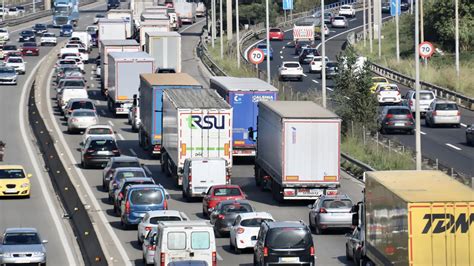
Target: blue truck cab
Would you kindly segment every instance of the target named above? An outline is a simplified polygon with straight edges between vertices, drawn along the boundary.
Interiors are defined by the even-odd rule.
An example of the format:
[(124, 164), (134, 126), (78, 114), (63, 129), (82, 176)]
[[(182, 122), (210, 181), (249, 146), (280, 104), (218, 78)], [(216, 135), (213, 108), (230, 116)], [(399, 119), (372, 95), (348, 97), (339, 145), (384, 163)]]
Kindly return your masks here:
[(271, 85), (257, 78), (220, 77), (211, 77), (210, 82), (210, 88), (216, 90), (220, 96), (224, 98), (233, 108), (233, 134), (232, 138), (233, 144), (233, 156), (255, 156), (255, 142), (248, 139), (248, 127), (256, 128), (258, 112), (258, 102), (263, 101), (276, 101), (277, 97), (278, 89)]
[(158, 74), (141, 74), (140, 77), (139, 98), (140, 114), (139, 141), (140, 146), (145, 150), (149, 151), (152, 157), (159, 156), (161, 155), (162, 143), (162, 111), (163, 89), (203, 89), (202, 85), (188, 74), (184, 73), (160, 73)]
[(54, 27), (60, 27), (63, 25), (71, 25), (76, 26), (79, 19), (79, 0), (53, 0), (53, 17), (52, 21)]

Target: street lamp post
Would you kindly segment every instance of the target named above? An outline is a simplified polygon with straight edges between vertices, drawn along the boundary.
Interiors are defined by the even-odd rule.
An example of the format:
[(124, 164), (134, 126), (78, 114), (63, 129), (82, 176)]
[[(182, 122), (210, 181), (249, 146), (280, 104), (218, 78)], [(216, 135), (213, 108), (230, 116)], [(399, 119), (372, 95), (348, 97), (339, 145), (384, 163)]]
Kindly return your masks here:
[(237, 59), (237, 65), (240, 70), (240, 41), (239, 43), (240, 38), (239, 25), (240, 27), (239, 18), (239, 0), (235, 0), (235, 4), (236, 4), (235, 8), (236, 12), (236, 24), (235, 22), (236, 28), (236, 41), (237, 49), (236, 53)]
[(420, 31), (419, 16), (420, 3), (418, 2), (415, 6), (415, 100), (416, 98), (415, 105), (415, 120), (416, 118), (415, 124), (416, 130), (415, 135), (416, 157), (416, 170), (421, 170), (422, 168), (421, 142), (420, 111), (420, 68), (419, 63), (420, 58), (419, 51), (420, 36), (419, 35)]
[(215, 47), (216, 31), (216, 0), (212, 0), (211, 2), (212, 16), (211, 20), (212, 26), (212, 30), (211, 43), (213, 49)]
[(456, 73), (458, 80), (460, 75), (459, 56), (459, 5), (458, 0), (455, 0), (455, 57)]
[(401, 62), (400, 61), (400, 55), (399, 38), (399, 4), (400, 4), (399, 1), (401, 0), (396, 0), (396, 16), (395, 20), (396, 24), (396, 53), (397, 63)]
[(225, 0), (219, 0), (220, 8), (220, 56), (222, 60), (223, 58), (224, 47), (223, 36), (223, 1)]
[(363, 33), (364, 47), (366, 47), (367, 32), (366, 17), (367, 13), (366, 6), (366, 0), (363, 0)]
[(321, 71), (322, 89), (322, 103), (324, 108), (326, 108), (327, 101), (326, 98), (326, 70), (325, 49), (325, 42), (324, 25), (325, 27), (324, 18), (324, 0), (321, 0), (321, 17), (320, 15), (321, 23), (320, 29), (321, 43), (321, 57), (322, 67)]
[(369, 41), (370, 53), (374, 52), (373, 51), (373, 39), (372, 22), (372, 0), (368, 0), (368, 25)]
[(269, 0), (266, 0), (266, 42), (267, 56), (266, 60), (267, 72), (267, 83), (271, 84), (271, 80), (270, 63), (270, 51), (271, 51), (269, 35)]

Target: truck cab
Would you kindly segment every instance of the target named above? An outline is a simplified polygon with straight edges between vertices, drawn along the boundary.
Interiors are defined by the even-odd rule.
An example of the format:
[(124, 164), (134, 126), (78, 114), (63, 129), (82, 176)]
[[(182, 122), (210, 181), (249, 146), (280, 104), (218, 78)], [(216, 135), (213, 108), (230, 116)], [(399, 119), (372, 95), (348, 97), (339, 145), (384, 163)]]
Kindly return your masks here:
[(187, 199), (194, 197), (204, 197), (211, 186), (230, 184), (230, 177), (227, 173), (227, 164), (225, 160), (221, 158), (190, 158), (185, 160), (183, 171), (183, 197)]

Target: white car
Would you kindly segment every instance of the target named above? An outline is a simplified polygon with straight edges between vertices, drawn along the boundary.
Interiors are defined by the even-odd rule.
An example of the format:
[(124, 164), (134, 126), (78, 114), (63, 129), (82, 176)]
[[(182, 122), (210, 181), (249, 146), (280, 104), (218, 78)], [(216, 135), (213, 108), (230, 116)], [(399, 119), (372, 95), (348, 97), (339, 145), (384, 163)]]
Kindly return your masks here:
[(97, 124), (99, 120), (97, 114), (95, 110), (83, 109), (75, 109), (70, 115), (67, 122), (68, 129), (67, 129), (69, 133), (80, 130), (83, 130), (93, 125)]
[(76, 61), (76, 64), (83, 73), (84, 71), (84, 64), (81, 57), (75, 56), (67, 56), (63, 59), (66, 60), (72, 60)]
[(400, 91), (397, 85), (395, 84), (381, 84), (377, 86), (376, 92), (377, 100), (379, 104), (397, 104), (401, 103), (401, 96)]
[(89, 54), (85, 48), (86, 47), (82, 44), (74, 43), (69, 43), (64, 47), (67, 49), (77, 49), (79, 52), (80, 56), (82, 60), (82, 61), (87, 62), (89, 59)]
[(431, 103), (429, 108), (426, 113), (425, 120), (425, 124), (429, 127), (433, 127), (439, 125), (452, 125), (458, 128), (460, 127), (461, 119), (459, 108), (455, 102), (451, 101), (436, 99)]
[(11, 16), (18, 16), (20, 14), (19, 10), (15, 7), (10, 7), (8, 10), (8, 15)]
[(348, 27), (348, 23), (346, 17), (342, 16), (337, 16), (335, 17), (334, 17), (331, 24), (333, 28), (346, 28)]
[(158, 210), (156, 211), (151, 211), (147, 212), (138, 226), (137, 235), (137, 239), (139, 243), (142, 243), (145, 236), (147, 232), (157, 228), (158, 222), (163, 221), (190, 221), (189, 217), (184, 213), (176, 210)]
[(279, 78), (282, 81), (290, 78), (294, 78), (300, 80), (298, 81), (302, 81), (304, 75), (302, 66), (301, 66), (299, 62), (293, 61), (286, 61), (282, 63), (278, 70)]
[(355, 10), (352, 5), (342, 5), (339, 10), (338, 15), (340, 16), (351, 17), (355, 17), (356, 15)]
[(0, 28), (0, 42), (5, 42), (9, 40), (10, 39), (9, 32), (7, 28)]
[[(310, 73), (320, 73), (322, 70), (322, 56), (314, 56), (313, 59), (310, 64)], [(326, 64), (329, 60), (329, 59), (326, 55), (325, 60)]]
[(7, 61), (5, 63), (6, 66), (13, 67), (18, 74), (25, 74), (26, 72), (26, 65), (25, 67), (26, 62), (24, 61), (22, 57), (8, 57)]
[(43, 46), (55, 46), (57, 43), (57, 38), (55, 34), (56, 33), (49, 32), (45, 32), (40, 39), (40, 45)]
[(115, 139), (115, 133), (112, 127), (108, 125), (101, 124), (97, 124), (95, 125), (89, 126), (84, 132), (83, 136), (83, 140), (82, 143), (85, 143), (87, 139), (91, 136), (109, 136)]
[(249, 248), (253, 248), (255, 245), (260, 226), (263, 221), (274, 221), (272, 215), (266, 212), (250, 212), (248, 213), (242, 213), (237, 216), (230, 230), (230, 245), (234, 252), (238, 254), (240, 253), (242, 249)]
[(154, 230), (148, 231), (147, 232), (143, 240), (142, 247), (143, 259), (146, 265), (153, 265), (154, 261), (154, 257), (156, 249), (155, 244), (156, 246), (155, 240), (156, 242), (157, 229)]

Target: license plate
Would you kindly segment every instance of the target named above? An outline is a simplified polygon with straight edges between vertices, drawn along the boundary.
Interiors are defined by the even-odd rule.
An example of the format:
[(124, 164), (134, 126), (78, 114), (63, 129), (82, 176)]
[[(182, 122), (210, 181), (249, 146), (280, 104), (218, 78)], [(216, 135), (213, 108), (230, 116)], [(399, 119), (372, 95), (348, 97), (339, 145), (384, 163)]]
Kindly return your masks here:
[(108, 151), (98, 151), (97, 154), (100, 155), (107, 155), (108, 153)]
[(395, 126), (403, 126), (406, 124), (402, 123), (395, 123)]
[(299, 262), (299, 257), (280, 257), (280, 262)]
[(8, 189), (3, 193), (17, 193), (17, 190), (15, 189)]
[(32, 53), (32, 51), (28, 51), (25, 53)]

